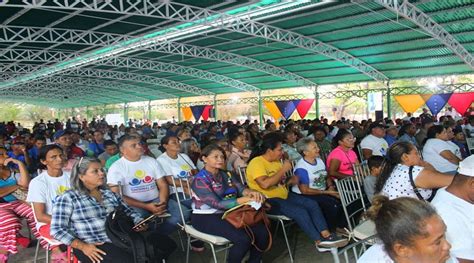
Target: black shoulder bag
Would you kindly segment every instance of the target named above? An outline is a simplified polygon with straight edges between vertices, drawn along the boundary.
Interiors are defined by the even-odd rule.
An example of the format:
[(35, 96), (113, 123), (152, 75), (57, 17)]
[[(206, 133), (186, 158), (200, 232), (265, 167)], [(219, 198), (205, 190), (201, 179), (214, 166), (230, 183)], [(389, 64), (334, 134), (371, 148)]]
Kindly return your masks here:
[(155, 253), (153, 245), (151, 242), (147, 242), (147, 232), (137, 232), (132, 229), (134, 225), (132, 218), (125, 213), (124, 205), (120, 205), (112, 212), (107, 217), (105, 227), (106, 233), (112, 243), (130, 253), (133, 253), (134, 259), (134, 263), (138, 263), (157, 262), (155, 258)]
[(411, 184), (413, 188), (415, 193), (419, 200), (430, 202), (431, 202), (436, 194), (436, 193), (438, 189), (432, 189), (432, 191), (431, 195), (428, 199), (422, 198), (424, 197), (420, 194), (419, 190), (415, 184), (413, 178), (413, 170), (414, 166), (410, 166), (409, 169), (409, 179)]

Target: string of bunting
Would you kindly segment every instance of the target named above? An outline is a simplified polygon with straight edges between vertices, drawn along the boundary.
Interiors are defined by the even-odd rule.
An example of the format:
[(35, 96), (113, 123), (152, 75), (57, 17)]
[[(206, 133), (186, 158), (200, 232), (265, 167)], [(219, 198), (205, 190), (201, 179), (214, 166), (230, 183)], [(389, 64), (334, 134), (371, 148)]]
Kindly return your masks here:
[(458, 113), (463, 114), (465, 113), (474, 101), (474, 92), (465, 92), (463, 93), (452, 93), (430, 94), (418, 94), (402, 95), (394, 96), (395, 100), (397, 101), (404, 111), (412, 113), (419, 109), (421, 106), (426, 105), (433, 115), (437, 115), (443, 108), (447, 104), (453, 107)]

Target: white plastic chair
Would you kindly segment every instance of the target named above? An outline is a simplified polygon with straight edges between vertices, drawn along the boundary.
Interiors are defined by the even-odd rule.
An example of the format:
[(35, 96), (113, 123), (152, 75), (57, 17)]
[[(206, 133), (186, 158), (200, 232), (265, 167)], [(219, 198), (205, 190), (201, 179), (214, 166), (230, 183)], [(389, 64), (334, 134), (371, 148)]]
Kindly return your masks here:
[[(358, 177), (354, 176), (336, 180), (336, 184), (340, 197), (341, 202), (343, 209), (348, 225), (350, 232), (350, 236), (356, 241), (365, 239), (374, 235), (375, 235), (375, 226), (372, 220), (367, 220), (360, 222), (359, 221), (358, 215), (366, 211), (366, 205), (363, 197), (361, 188)], [(353, 210), (349, 211), (349, 206), (352, 206)]]
[[(182, 201), (191, 200), (192, 193), (188, 179), (178, 179), (174, 178), (172, 187), (174, 188), (176, 195), (181, 218), (182, 220), (182, 224), (181, 228), (187, 235), (186, 261), (188, 263), (189, 261), (189, 254), (192, 241), (200, 240), (210, 245), (213, 256), (214, 263), (217, 263), (216, 253), (221, 251), (225, 251), (225, 260), (227, 257), (227, 250), (233, 245), (230, 241), (223, 237), (213, 235), (202, 232), (195, 229), (192, 225), (185, 221), (184, 217), (183, 210), (181, 203)], [(186, 194), (184, 191), (178, 192), (175, 180), (179, 180), (181, 183), (181, 185), (187, 185), (189, 190)], [(220, 246), (222, 247), (216, 250), (215, 246)]]
[(361, 187), (361, 189), (365, 178), (368, 176), (370, 176), (370, 170), (367, 163), (365, 161), (364, 163), (358, 164), (352, 164), (354, 174), (357, 178), (359, 183), (360, 183)]
[[(339, 262), (339, 256), (343, 255), (345, 262), (346, 263), (351, 263), (356, 261), (364, 254), (367, 249), (367, 247), (375, 243), (375, 236), (372, 236), (353, 243), (345, 247), (338, 252), (338, 260), (335, 262)], [(354, 256), (354, 258), (350, 260), (348, 252), (352, 251)]]
[[(64, 245), (61, 242), (53, 239), (50, 239), (46, 237), (39, 235), (39, 238), (36, 246), (34, 259), (34, 263), (36, 263), (38, 259), (39, 250), (40, 246), (40, 241), (41, 239), (47, 242), (46, 255), (46, 263), (49, 263), (49, 254), (50, 248), (55, 246)], [(67, 254), (67, 262), (77, 262), (77, 260), (72, 254), (72, 249), (69, 245), (68, 247)], [(37, 224), (37, 221), (38, 223), (33, 205), (32, 203), (31, 206), (33, 213), (34, 219)]]
[(468, 149), (470, 153), (473, 153), (474, 149), (474, 138), (466, 138), (466, 142), (468, 147)]

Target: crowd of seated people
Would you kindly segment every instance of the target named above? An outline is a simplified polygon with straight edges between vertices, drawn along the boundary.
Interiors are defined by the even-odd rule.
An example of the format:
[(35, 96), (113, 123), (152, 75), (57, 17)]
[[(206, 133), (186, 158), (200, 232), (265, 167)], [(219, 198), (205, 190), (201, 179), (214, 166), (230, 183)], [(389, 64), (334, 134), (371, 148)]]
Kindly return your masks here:
[[(443, 115), (439, 120), (425, 112), (418, 117), (395, 119), (352, 121), (346, 119), (330, 122), (324, 118), (308, 120), (267, 121), (260, 130), (257, 122), (210, 121), (171, 123), (135, 123), (131, 120), (125, 125), (116, 126), (108, 125), (104, 120), (80, 121), (73, 118), (64, 123), (58, 121), (45, 123), (42, 119), (29, 130), (12, 122), (0, 124), (0, 216), (11, 219), (0, 222), (0, 262), (6, 262), (9, 256), (18, 253), (18, 245), (27, 246), (30, 240), (20, 234), (21, 219), (25, 218), (33, 236), (46, 248), (48, 240), (55, 240), (64, 245), (50, 246), (52, 262), (66, 262), (65, 245), (74, 248), (81, 262), (95, 261), (112, 262), (117, 258), (126, 258), (132, 255), (118, 250), (105, 233), (103, 227), (106, 215), (120, 205), (126, 207), (128, 215), (136, 222), (152, 214), (163, 215), (163, 222), (137, 230), (154, 232), (153, 239), (169, 245), (155, 248), (162, 251), (161, 259), (168, 257), (175, 248), (175, 242), (168, 237), (176, 232), (182, 222), (180, 210), (196, 229), (206, 233), (225, 237), (235, 243), (230, 252), (229, 262), (240, 262), (249, 251), (252, 261), (259, 262), (263, 254), (252, 246), (245, 231), (231, 231), (232, 227), (221, 218), (225, 210), (250, 201), (265, 202), (271, 205), (269, 213), (283, 215), (293, 219), (304, 233), (309, 236), (316, 250), (323, 252), (333, 247), (344, 247), (349, 241), (335, 232), (347, 226), (335, 181), (354, 176), (353, 165), (368, 165), (370, 175), (364, 179), (363, 189), (368, 198), (383, 211), (382, 201), (372, 197), (381, 194), (390, 200), (406, 197), (428, 201), (433, 199), (453, 203), (452, 210), (458, 205), (464, 210), (456, 210), (472, 220), (473, 216), (465, 213), (473, 211), (471, 198), (473, 185), (466, 139), (473, 135), (474, 117), (458, 118)], [(458, 259), (474, 260), (465, 248), (466, 242), (473, 242), (472, 236), (465, 236), (465, 242), (454, 242), (449, 230), (460, 231), (452, 224), (461, 224), (449, 212), (437, 207), (448, 229), (448, 241), (452, 243), (452, 251), (460, 251)], [(257, 244), (267, 244), (268, 236), (260, 224), (254, 227)], [(384, 242), (385, 247), (394, 246), (386, 251), (392, 259), (399, 258), (397, 245)], [(193, 242), (191, 247), (196, 253), (205, 250), (203, 243)], [(180, 203), (177, 197), (178, 192), (192, 199), (192, 203)], [(151, 140), (159, 143), (160, 149), (152, 148)], [(83, 220), (90, 220), (95, 223), (84, 225)], [(88, 211), (86, 219), (80, 210)], [(434, 215), (427, 209), (427, 218)]]

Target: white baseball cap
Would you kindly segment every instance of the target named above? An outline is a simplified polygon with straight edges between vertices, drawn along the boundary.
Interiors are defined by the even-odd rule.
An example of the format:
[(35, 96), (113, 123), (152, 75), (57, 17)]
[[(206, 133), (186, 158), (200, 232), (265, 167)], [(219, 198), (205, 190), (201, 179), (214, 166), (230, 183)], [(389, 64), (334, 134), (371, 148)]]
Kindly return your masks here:
[(474, 177), (474, 155), (471, 155), (459, 163), (458, 172), (459, 173), (463, 175), (468, 176)]

